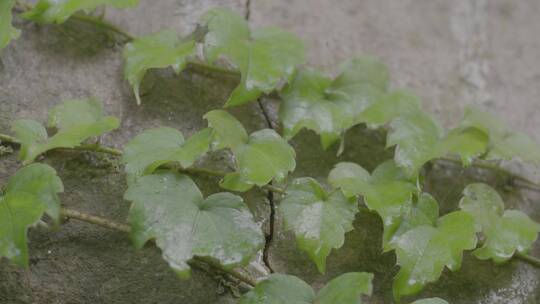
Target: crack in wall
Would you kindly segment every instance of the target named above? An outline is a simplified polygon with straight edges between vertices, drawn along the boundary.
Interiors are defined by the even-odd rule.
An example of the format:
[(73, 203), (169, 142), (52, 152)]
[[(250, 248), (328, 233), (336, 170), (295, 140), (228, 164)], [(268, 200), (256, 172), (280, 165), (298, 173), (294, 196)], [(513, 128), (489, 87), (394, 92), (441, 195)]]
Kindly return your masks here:
[[(263, 250), (263, 262), (267, 268), (271, 273), (275, 273), (270, 263), (269, 258), (269, 251), (271, 244), (273, 240), (275, 223), (275, 215), (276, 211), (275, 208), (274, 195), (272, 191), (268, 191), (267, 195), (267, 199), (269, 203), (270, 210), (269, 219), (268, 217), (269, 225), (269, 231), (265, 235), (265, 244)], [(273, 125), (272, 121), (263, 104), (260, 98), (257, 101), (258, 106), (264, 116), (265, 122), (268, 128), (275, 129)], [(250, 19), (251, 7), (251, 0), (246, 0), (245, 7), (245, 18), (248, 23)], [(272, 184), (270, 181), (270, 185)]]

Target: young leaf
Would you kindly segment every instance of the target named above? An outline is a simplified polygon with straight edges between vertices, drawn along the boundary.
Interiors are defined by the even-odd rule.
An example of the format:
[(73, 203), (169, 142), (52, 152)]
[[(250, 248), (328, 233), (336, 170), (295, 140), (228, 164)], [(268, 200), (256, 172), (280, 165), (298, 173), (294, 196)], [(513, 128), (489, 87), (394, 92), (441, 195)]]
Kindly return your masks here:
[(21, 169), (9, 179), (4, 196), (0, 196), (0, 241), (0, 255), (8, 258), (21, 267), (28, 267), (27, 229), (39, 221), (45, 212), (50, 215), (53, 219), (58, 220), (59, 216), (60, 203), (56, 193), (63, 191), (63, 186), (54, 169), (46, 165), (40, 164), (32, 164)]
[(486, 239), (482, 247), (474, 251), (475, 256), (481, 259), (491, 259), (498, 263), (504, 262), (511, 258), (516, 252), (526, 253), (537, 238), (538, 232), (540, 232), (540, 224), (533, 221), (523, 212), (515, 210), (504, 210), (504, 204), (501, 198), (493, 188), (481, 183), (467, 185), (464, 191), (464, 195), (460, 202), (460, 208), (469, 213), (474, 217), (477, 225), (477, 231), (481, 231)]
[(436, 281), (440, 276), (445, 266), (454, 271), (460, 268), (462, 259), (462, 252), (476, 247), (477, 241), (475, 231), (474, 218), (464, 211), (457, 211), (447, 214), (439, 219), (436, 227), (427, 225), (419, 226), (400, 236), (395, 243), (397, 260), (400, 270), (394, 279), (393, 288), (394, 297), (397, 301), (402, 296), (415, 294), (423, 288), (427, 283)]
[(483, 132), (489, 137), (489, 141), (487, 149), (486, 159), (511, 159), (515, 157), (519, 158), (524, 161), (529, 162), (540, 163), (540, 145), (523, 133), (509, 131), (500, 120), (488, 113), (483, 112), (473, 107), (465, 108), (464, 118), (461, 124), (461, 128), (475, 128)]
[(280, 107), (280, 119), (284, 126), (285, 138), (289, 139), (293, 137), (303, 128), (310, 129), (321, 135), (321, 142), (324, 148), (328, 147), (339, 139), (341, 134), (351, 127), (361, 122), (360, 118), (364, 110), (381, 98), (386, 91), (388, 83), (388, 70), (382, 63), (370, 58), (357, 58), (345, 64), (340, 75), (334, 81), (314, 70), (300, 70), (281, 94), (283, 101)]
[(233, 92), (225, 106), (237, 106), (256, 99), (263, 93), (268, 93), (274, 90), (284, 81), (289, 81), (295, 70), (296, 66), (304, 62), (304, 48), (302, 42), (294, 35), (273, 27), (259, 29), (251, 31), (243, 17), (229, 10), (218, 8), (208, 12), (202, 20), (208, 28), (204, 41), (204, 50), (206, 58), (210, 63), (214, 63), (219, 56), (225, 56), (241, 73), (241, 83)]
[(448, 302), (442, 299), (438, 298), (430, 298), (428, 299), (424, 299), (418, 300), (412, 303), (413, 304), (448, 304)]
[(339, 162), (330, 173), (328, 178), (331, 185), (342, 190), (346, 196), (351, 196), (362, 195), (368, 208), (377, 212), (381, 217), (384, 225), (383, 246), (387, 249), (387, 245), (395, 232), (399, 227), (404, 217), (412, 206), (412, 202), (413, 194), (416, 193), (416, 186), (406, 179), (401, 169), (397, 167), (393, 161), (387, 161), (376, 168), (371, 176), (365, 169), (355, 163)]
[(160, 166), (167, 163), (174, 162), (178, 162), (182, 167), (186, 168), (192, 165), (198, 158), (206, 153), (209, 148), (212, 137), (210, 128), (204, 129), (195, 134), (186, 141), (180, 131), (166, 127), (161, 127), (147, 130), (138, 135), (126, 145), (123, 155), (122, 162), (126, 164), (126, 172), (133, 178), (146, 174), (150, 174)]
[(372, 286), (373, 274), (369, 273), (352, 272), (343, 274), (332, 280), (324, 287), (320, 290), (316, 298), (315, 303), (320, 304), (332, 304), (336, 303), (347, 304), (361, 304), (361, 295), (372, 295)]
[(12, 9), (15, 4), (15, 0), (2, 0), (0, 3), (0, 51), (9, 44), (10, 40), (18, 38), (21, 32), (12, 26)]
[(281, 202), (279, 208), (284, 218), (286, 229), (291, 230), (295, 233), (298, 247), (302, 250), (306, 251), (321, 273), (325, 273), (326, 259), (333, 247), (337, 249), (343, 245), (345, 233), (353, 229), (352, 223), (358, 210), (356, 199), (352, 198), (348, 199), (339, 191), (328, 193), (323, 189), (317, 181), (311, 178), (301, 178), (296, 180), (287, 188), (287, 194)]
[(147, 70), (154, 68), (165, 68), (171, 65), (177, 74), (186, 67), (187, 61), (187, 57), (194, 55), (196, 43), (193, 40), (184, 42), (179, 42), (175, 32), (169, 30), (165, 30), (154, 34), (138, 38), (126, 45), (123, 52), (123, 56), (125, 61), (124, 76), (133, 88), (136, 98), (137, 104), (141, 103), (139, 92), (139, 86)]
[(229, 148), (233, 153), (235, 157), (237, 167), (237, 171), (226, 176), (220, 184), (223, 188), (235, 191), (247, 191), (254, 185), (262, 186), (267, 184), (273, 179), (280, 181), (286, 177), (289, 171), (293, 171), (296, 165), (295, 160), (295, 151), (291, 146), (272, 129), (265, 129), (257, 131), (248, 136), (246, 131), (239, 121), (225, 111), (219, 110), (214, 110), (203, 116), (208, 120), (209, 126), (213, 131), (213, 143), (214, 149)]
[(103, 115), (101, 103), (95, 99), (87, 99), (85, 100), (69, 100), (53, 108), (49, 115), (49, 127), (57, 129), (57, 133), (53, 136), (49, 138), (45, 129), (40, 123), (30, 120), (16, 120), (12, 128), (15, 133), (16, 137), (21, 143), (21, 150), (20, 157), (24, 164), (30, 163), (39, 155), (49, 150), (57, 148), (71, 148), (77, 146), (90, 137), (99, 136), (120, 126), (117, 118)]
[(53, 23), (60, 24), (64, 22), (74, 14), (82, 10), (87, 11), (92, 10), (102, 5), (110, 5), (117, 8), (124, 8), (136, 6), (140, 0), (39, 0), (37, 4), (29, 11), (22, 14), (22, 17), (35, 22), (47, 24)]
[(369, 273), (364, 273), (355, 272), (351, 273), (346, 273), (332, 280), (316, 294), (311, 287), (303, 281), (295, 276), (279, 274), (272, 274), (266, 279), (260, 282), (240, 299), (239, 304), (276, 304), (280, 303), (295, 304), (362, 304), (360, 295), (371, 295), (372, 289), (372, 281), (373, 275)]
[(217, 260), (225, 267), (229, 268), (244, 264), (264, 245), (264, 238), (261, 228), (254, 221), (252, 215), (241, 198), (230, 193), (220, 193), (214, 194), (204, 199), (199, 189), (189, 177), (175, 173), (161, 172), (151, 175), (143, 176), (130, 186), (123, 197), (132, 202), (128, 220), (132, 228), (131, 235), (136, 248), (140, 248), (151, 239), (155, 239), (157, 246), (163, 251), (163, 257), (176, 272), (182, 277), (189, 277), (190, 269), (187, 262), (195, 256), (208, 257)]

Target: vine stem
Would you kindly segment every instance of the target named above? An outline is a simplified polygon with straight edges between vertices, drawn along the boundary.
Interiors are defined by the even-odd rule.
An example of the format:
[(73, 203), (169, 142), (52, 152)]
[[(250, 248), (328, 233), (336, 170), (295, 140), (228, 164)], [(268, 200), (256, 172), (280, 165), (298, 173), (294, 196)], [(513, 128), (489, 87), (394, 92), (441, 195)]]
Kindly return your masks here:
[[(97, 144), (84, 144), (86, 145), (81, 145), (71, 148), (56, 148), (52, 150), (65, 150), (69, 151), (73, 150), (78, 151), (82, 151), (95, 152), (109, 154), (115, 156), (120, 157), (124, 154), (121, 150), (110, 147), (104, 146)], [(218, 177), (222, 177), (228, 174), (229, 172), (222, 171), (205, 168), (197, 168), (193, 167), (191, 168), (178, 168), (177, 170), (181, 173), (192, 175), (196, 175), (200, 174), (205, 175)], [(13, 144), (20, 145), (21, 143), (15, 138), (11, 136), (0, 133), (0, 142)], [(268, 184), (266, 185), (260, 186), (260, 188), (280, 194), (285, 194), (287, 190)], [(163, 167), (171, 169), (174, 167), (165, 165)]]
[(533, 266), (537, 268), (540, 268), (540, 259), (529, 255), (517, 252), (516, 252), (514, 256), (514, 258), (516, 258), (526, 262)]
[[(470, 165), (473, 167), (488, 170), (509, 176), (514, 181), (518, 187), (523, 187), (535, 191), (540, 191), (540, 185), (524, 177), (515, 174), (498, 166), (487, 163), (477, 162)], [(110, 154), (119, 157), (123, 155), (123, 151), (110, 147), (104, 146), (97, 144), (89, 144), (85, 145), (82, 145), (71, 148), (58, 148), (58, 150), (71, 150), (86, 151)], [(188, 174), (200, 174), (220, 177), (225, 176), (229, 172), (208, 169), (206, 168), (187, 168), (183, 169), (179, 169), (180, 172)], [(0, 133), (0, 142), (20, 145), (20, 142), (15, 138), (9, 135)], [(269, 184), (261, 187), (269, 191), (275, 192), (281, 194), (287, 192), (283, 189)], [(435, 160), (436, 161), (440, 161), (452, 163), (457, 165), (461, 165), (460, 160), (447, 157), (442, 157)]]
[[(122, 232), (126, 233), (130, 233), (132, 229), (128, 225), (119, 223), (103, 218), (97, 216), (84, 213), (74, 210), (66, 208), (61, 208), (60, 213), (63, 218), (68, 219), (74, 219), (78, 220), (99, 226)], [(214, 268), (219, 271), (227, 274), (252, 287), (253, 287), (257, 284), (257, 280), (249, 276), (239, 272), (233, 269), (229, 269), (224, 267), (218, 262), (206, 257), (195, 256), (193, 259), (200, 262), (204, 263)]]

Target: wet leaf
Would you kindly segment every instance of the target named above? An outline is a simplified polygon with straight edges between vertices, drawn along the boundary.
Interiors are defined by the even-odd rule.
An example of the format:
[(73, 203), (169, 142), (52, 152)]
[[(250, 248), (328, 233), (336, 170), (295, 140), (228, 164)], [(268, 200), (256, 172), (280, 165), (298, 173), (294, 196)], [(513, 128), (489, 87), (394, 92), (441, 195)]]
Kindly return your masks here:
[(326, 259), (332, 249), (338, 249), (343, 245), (345, 233), (353, 229), (352, 223), (358, 210), (357, 202), (355, 198), (348, 199), (339, 191), (335, 191), (331, 193), (327, 193), (318, 182), (311, 178), (301, 178), (296, 180), (287, 188), (287, 194), (280, 203), (279, 208), (283, 216), (285, 223), (285, 229), (294, 231), (296, 238), (297, 246), (302, 250), (307, 252), (310, 257), (316, 264), (318, 269), (321, 273), (325, 273), (326, 263)]
[(63, 191), (63, 186), (54, 169), (45, 164), (32, 164), (19, 170), (10, 178), (6, 187), (4, 195), (0, 197), (0, 241), (0, 255), (9, 259), (19, 266), (24, 267), (28, 267), (27, 229), (38, 222), (45, 212), (57, 221), (59, 217), (60, 203), (57, 193)]
[(0, 50), (7, 46), (12, 39), (17, 39), (20, 35), (20, 31), (12, 26), (12, 9), (15, 4), (15, 0), (2, 0), (0, 3)]
[(80, 11), (90, 11), (102, 5), (109, 5), (118, 8), (124, 8), (136, 6), (139, 1), (137, 0), (39, 0), (35, 6), (30, 10), (20, 15), (24, 18), (36, 22), (47, 24), (53, 23), (60, 24), (64, 22), (74, 14)]
[(393, 282), (393, 291), (396, 302), (401, 296), (416, 294), (428, 283), (437, 281), (446, 265), (452, 271), (456, 271), (461, 267), (462, 251), (474, 249), (477, 243), (474, 220), (472, 216), (463, 211), (456, 211), (439, 218), (436, 226), (424, 225), (416, 227), (397, 238), (395, 244), (397, 260), (400, 269)]
[(298, 71), (290, 84), (285, 88), (281, 94), (283, 101), (280, 107), (280, 119), (283, 124), (285, 138), (289, 139), (293, 137), (303, 128), (312, 130), (321, 136), (321, 143), (325, 149), (338, 140), (344, 131), (357, 124), (363, 122), (362, 114), (367, 108), (381, 99), (387, 89), (388, 83), (388, 70), (383, 64), (376, 60), (369, 58), (357, 58), (345, 63), (340, 74), (334, 81), (315, 70), (305, 69)]
[(381, 218), (384, 226), (383, 247), (388, 250), (388, 243), (406, 217), (413, 207), (412, 199), (417, 190), (415, 185), (408, 180), (401, 169), (396, 166), (394, 162), (390, 160), (378, 166), (371, 175), (362, 167), (354, 163), (350, 163), (346, 162), (338, 163), (330, 173), (328, 178), (331, 185), (342, 190), (347, 197), (362, 195), (365, 203), (369, 209), (377, 212)]
[(302, 42), (294, 35), (274, 27), (261, 28), (251, 31), (243, 17), (229, 10), (218, 8), (208, 12), (203, 19), (203, 23), (207, 25), (208, 31), (204, 40), (204, 52), (208, 61), (213, 64), (221, 55), (229, 60), (241, 74), (241, 84), (233, 91), (225, 106), (237, 106), (254, 100), (264, 93), (269, 93), (274, 90), (283, 82), (289, 81), (295, 70), (296, 66), (304, 62), (304, 48)]
[(213, 131), (214, 136), (213, 145), (215, 149), (225, 148), (229, 148), (235, 156), (237, 171), (226, 176), (220, 184), (223, 188), (235, 191), (246, 191), (255, 185), (260, 186), (266, 185), (274, 179), (281, 182), (287, 175), (289, 171), (293, 171), (296, 165), (295, 160), (295, 151), (287, 142), (272, 129), (265, 129), (254, 132), (248, 136), (243, 126), (233, 116), (222, 110), (214, 110), (205, 115), (210, 127)]
[(461, 123), (461, 128), (475, 128), (485, 133), (489, 139), (487, 147), (486, 159), (504, 159), (508, 160), (514, 158), (518, 158), (527, 162), (540, 163), (540, 145), (525, 134), (508, 130), (504, 124), (497, 118), (486, 112), (482, 112), (478, 108), (470, 107), (465, 109), (464, 117)]
[(182, 277), (187, 277), (191, 273), (187, 262), (195, 256), (208, 257), (216, 260), (226, 268), (230, 268), (246, 264), (255, 253), (263, 247), (264, 237), (261, 228), (254, 221), (251, 213), (241, 198), (230, 193), (220, 193), (214, 194), (204, 199), (200, 191), (193, 181), (188, 176), (167, 172), (159, 172), (152, 175), (143, 176), (128, 188), (124, 198), (132, 202), (128, 220), (132, 228), (131, 236), (136, 247), (140, 248), (151, 239), (155, 239), (157, 245), (162, 251), (163, 257), (175, 272)]
[(438, 298), (431, 298), (427, 299), (421, 299), (414, 302), (411, 304), (448, 304), (448, 302), (442, 299)]
[(49, 127), (57, 129), (57, 132), (52, 137), (48, 137), (46, 129), (38, 122), (31, 120), (19, 120), (15, 121), (12, 127), (17, 139), (21, 142), (20, 158), (25, 164), (33, 161), (39, 155), (49, 150), (57, 148), (72, 148), (77, 146), (87, 139), (93, 137), (98, 136), (115, 129), (119, 126), (119, 120), (111, 116), (104, 116), (101, 103), (95, 99), (87, 99), (85, 100), (68, 100), (53, 108), (49, 113)]
[(195, 134), (185, 142), (182, 132), (175, 129), (166, 127), (160, 127), (147, 130), (133, 138), (125, 147), (123, 155), (122, 162), (126, 164), (126, 172), (133, 178), (146, 174), (150, 174), (160, 166), (167, 163), (177, 162), (184, 168), (190, 167), (196, 160), (208, 151), (212, 138), (210, 129), (204, 129)]
[(139, 86), (147, 70), (154, 68), (165, 68), (171, 66), (177, 74), (184, 69), (187, 63), (187, 58), (194, 55), (196, 45), (195, 41), (190, 41), (180, 42), (177, 37), (175, 32), (170, 30), (165, 30), (154, 34), (137, 38), (126, 45), (123, 52), (123, 56), (125, 61), (124, 76), (133, 88), (137, 101), (137, 105), (141, 103), (139, 92)]
[(540, 228), (540, 224), (533, 221), (523, 212), (515, 210), (504, 210), (504, 204), (501, 198), (495, 190), (487, 185), (480, 183), (468, 185), (464, 191), (464, 195), (460, 202), (460, 208), (473, 216), (477, 226), (477, 231), (481, 231), (485, 238), (484, 243), (481, 248), (474, 251), (475, 256), (481, 259), (491, 259), (497, 263), (501, 263), (507, 261), (514, 255), (516, 251), (520, 253), (527, 253), (537, 238)]

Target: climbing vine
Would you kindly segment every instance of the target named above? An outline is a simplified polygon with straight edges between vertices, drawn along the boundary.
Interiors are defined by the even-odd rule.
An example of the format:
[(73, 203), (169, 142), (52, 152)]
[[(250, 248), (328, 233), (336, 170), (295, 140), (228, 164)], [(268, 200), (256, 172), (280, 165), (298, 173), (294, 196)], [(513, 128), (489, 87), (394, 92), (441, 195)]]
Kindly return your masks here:
[[(294, 35), (274, 27), (251, 29), (245, 19), (231, 11), (219, 8), (208, 11), (192, 34), (179, 39), (174, 31), (166, 30), (143, 37), (134, 37), (89, 12), (102, 4), (121, 8), (137, 5), (137, 0), (64, 1), (41, 0), (34, 6), (11, 0), (0, 0), (0, 50), (20, 34), (11, 24), (12, 12), (19, 11), (22, 18), (42, 24), (60, 24), (72, 18), (106, 29), (126, 41), (123, 52), (125, 80), (133, 87), (133, 102), (142, 103), (139, 88), (147, 70), (172, 67), (177, 74), (189, 64), (210, 72), (239, 75), (240, 81), (225, 103), (225, 108), (253, 102), (263, 95), (277, 93), (280, 98), (279, 119), (283, 127), (283, 135), (270, 128), (248, 133), (240, 122), (226, 110), (216, 109), (203, 115), (209, 126), (186, 139), (179, 130), (163, 127), (146, 130), (134, 137), (122, 150), (89, 143), (92, 139), (119, 128), (118, 118), (104, 115), (101, 102), (93, 98), (63, 101), (50, 110), (47, 128), (37, 121), (25, 119), (12, 122), (12, 135), (0, 134), (1, 145), (18, 148), (22, 166), (9, 180), (0, 194), (0, 255), (23, 267), (28, 267), (27, 230), (48, 215), (57, 225), (65, 218), (72, 218), (129, 233), (136, 249), (151, 241), (161, 249), (163, 258), (180, 277), (188, 279), (194, 263), (203, 263), (251, 287), (238, 303), (361, 303), (362, 297), (371, 295), (373, 274), (354, 272), (339, 275), (316, 293), (308, 284), (293, 276), (275, 273), (258, 281), (240, 271), (265, 245), (265, 236), (242, 198), (231, 192), (245, 192), (255, 186), (280, 196), (278, 212), (283, 216), (285, 228), (295, 234), (298, 249), (306, 253), (321, 273), (325, 272), (327, 255), (343, 246), (346, 233), (352, 230), (356, 213), (365, 208), (381, 216), (384, 228), (381, 251), (394, 252), (399, 270), (394, 279), (393, 292), (396, 303), (403, 297), (416, 294), (428, 284), (437, 281), (445, 267), (458, 272), (464, 251), (470, 251), (479, 259), (502, 263), (517, 257), (540, 268), (540, 260), (527, 255), (540, 230), (540, 226), (519, 210), (507, 210), (499, 194), (486, 184), (474, 183), (465, 187), (458, 209), (440, 217), (438, 201), (424, 190), (422, 169), (430, 162), (444, 160), (499, 171), (504, 170), (486, 161), (518, 158), (525, 162), (540, 163), (540, 146), (525, 135), (508, 130), (498, 119), (475, 108), (467, 108), (458, 127), (444, 131), (431, 116), (422, 110), (421, 101), (409, 91), (389, 89), (389, 70), (375, 58), (355, 58), (343, 64), (339, 76), (332, 78), (317, 70), (303, 66), (305, 56), (302, 42)], [(129, 185), (124, 197), (131, 205), (126, 225), (63, 207), (57, 194), (64, 191), (62, 182), (52, 167), (38, 162), (45, 152), (60, 149), (82, 150), (108, 154), (121, 158)], [(288, 141), (305, 128), (318, 134), (323, 148), (339, 145), (338, 154), (346, 149), (345, 131), (359, 124), (387, 131), (386, 147), (394, 150), (394, 157), (369, 172), (357, 163), (339, 162), (329, 173), (326, 185), (308, 176), (289, 181), (286, 177), (296, 168), (295, 151)], [(235, 162), (233, 171), (221, 172), (194, 166), (202, 156), (223, 150), (231, 154)], [(195, 173), (222, 177), (219, 186), (227, 191), (205, 197), (191, 177)], [(447, 303), (440, 298), (414, 301), (418, 304)], [(521, 177), (515, 179), (529, 187), (540, 187)]]

